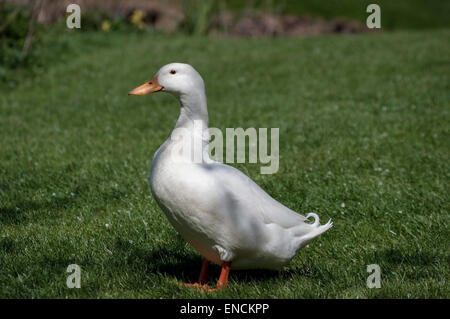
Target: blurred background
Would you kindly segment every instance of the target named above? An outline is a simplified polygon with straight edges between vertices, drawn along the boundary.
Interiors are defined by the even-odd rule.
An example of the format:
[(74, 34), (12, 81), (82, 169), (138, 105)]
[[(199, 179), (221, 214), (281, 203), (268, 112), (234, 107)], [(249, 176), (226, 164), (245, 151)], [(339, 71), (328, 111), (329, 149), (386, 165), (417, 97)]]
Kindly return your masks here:
[[(28, 75), (37, 72), (49, 62), (64, 59), (71, 50), (69, 36), (74, 32), (91, 32), (108, 33), (112, 32), (161, 33), (166, 35), (181, 34), (188, 36), (233, 37), (300, 37), (324, 34), (355, 33), (366, 33), (370, 31), (365, 24), (368, 14), (363, 9), (374, 1), (354, 0), (334, 0), (322, 1), (308, 0), (298, 1), (250, 0), (246, 1), (232, 0), (129, 0), (125, 1), (111, 0), (0, 0), (0, 87), (15, 87), (22, 74)], [(450, 26), (449, 12), (450, 2), (437, 0), (401, 0), (395, 1), (380, 0), (376, 2), (382, 9), (382, 25), (381, 32), (397, 30), (444, 28)], [(81, 8), (81, 29), (69, 30), (66, 26), (66, 8), (71, 3), (79, 4)], [(91, 44), (101, 46), (101, 41)]]

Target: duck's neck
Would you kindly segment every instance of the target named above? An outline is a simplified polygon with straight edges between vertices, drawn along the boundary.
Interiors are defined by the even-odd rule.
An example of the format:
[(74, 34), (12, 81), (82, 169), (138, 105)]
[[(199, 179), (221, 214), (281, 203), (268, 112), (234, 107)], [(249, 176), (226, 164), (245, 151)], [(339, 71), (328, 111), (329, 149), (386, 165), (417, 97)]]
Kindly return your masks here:
[[(207, 160), (209, 159), (209, 153), (208, 146), (210, 138), (208, 126), (208, 116), (206, 96), (203, 89), (197, 91), (189, 92), (189, 94), (182, 94), (178, 97), (181, 105), (180, 110), (180, 114), (171, 137), (171, 143), (177, 144), (182, 143), (183, 155), (187, 160), (197, 162)], [(180, 140), (180, 133), (184, 137)]]
[(204, 91), (201, 90), (192, 92), (188, 94), (181, 94), (179, 97), (181, 108), (180, 115), (176, 123), (175, 128), (184, 128), (190, 130), (195, 130), (198, 124), (202, 124), (203, 128), (206, 129), (208, 128), (208, 116), (206, 96)]

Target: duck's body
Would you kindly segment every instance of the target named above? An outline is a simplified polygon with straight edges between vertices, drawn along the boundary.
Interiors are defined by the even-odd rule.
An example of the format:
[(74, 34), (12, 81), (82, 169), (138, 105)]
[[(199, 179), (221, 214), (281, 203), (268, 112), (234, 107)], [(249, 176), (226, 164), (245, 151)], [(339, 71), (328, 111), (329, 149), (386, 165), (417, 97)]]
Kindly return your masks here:
[(305, 223), (306, 218), (284, 206), (272, 198), (248, 177), (233, 167), (218, 162), (201, 163), (183, 162), (173, 158), (172, 150), (177, 147), (175, 143), (168, 140), (155, 155), (151, 171), (150, 184), (153, 195), (171, 223), (184, 239), (207, 259), (219, 265), (226, 261), (232, 261), (231, 268), (236, 269), (249, 269), (254, 268), (277, 269), (287, 264), (299, 249), (328, 228), (330, 224), (322, 226)]
[[(207, 154), (208, 132), (208, 116), (203, 81), (198, 73), (190, 65), (176, 63), (163, 66), (150, 83), (153, 87), (157, 83), (157, 89), (140, 86), (134, 94), (146, 94), (145, 88), (151, 92), (162, 90), (172, 92), (181, 102), (181, 113), (171, 137), (162, 145), (155, 155), (151, 166), (150, 185), (153, 195), (171, 223), (184, 239), (208, 260), (220, 265), (227, 263), (231, 268), (240, 269), (262, 268), (269, 269), (277, 269), (287, 264), (299, 249), (332, 226), (330, 222), (321, 226), (317, 214), (310, 214), (305, 217), (289, 209), (271, 197), (248, 177), (233, 167), (211, 160)], [(179, 151), (197, 143), (203, 146), (201, 160), (190, 152)], [(181, 130), (187, 139), (174, 138), (174, 132)], [(311, 215), (316, 220), (311, 224), (305, 220)], [(178, 74), (177, 80), (170, 76)]]

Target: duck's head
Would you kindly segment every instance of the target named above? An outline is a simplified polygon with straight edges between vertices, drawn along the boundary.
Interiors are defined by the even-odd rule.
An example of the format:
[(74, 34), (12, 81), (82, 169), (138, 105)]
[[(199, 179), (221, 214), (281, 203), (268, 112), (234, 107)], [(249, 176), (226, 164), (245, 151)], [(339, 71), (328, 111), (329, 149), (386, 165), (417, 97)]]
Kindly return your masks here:
[(196, 93), (200, 91), (204, 91), (204, 83), (202, 78), (200, 75), (191, 65), (182, 63), (170, 63), (160, 68), (151, 80), (135, 88), (128, 93), (130, 95), (144, 95), (150, 93), (163, 91), (171, 93), (176, 96), (188, 95), (192, 93)]

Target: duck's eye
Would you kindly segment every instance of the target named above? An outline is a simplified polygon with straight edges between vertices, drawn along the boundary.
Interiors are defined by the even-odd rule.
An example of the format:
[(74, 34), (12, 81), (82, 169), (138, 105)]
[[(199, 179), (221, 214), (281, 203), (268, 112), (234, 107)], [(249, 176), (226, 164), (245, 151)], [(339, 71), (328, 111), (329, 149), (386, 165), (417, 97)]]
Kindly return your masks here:
[(170, 73), (171, 74), (176, 74), (176, 71), (175, 70), (171, 70)]

